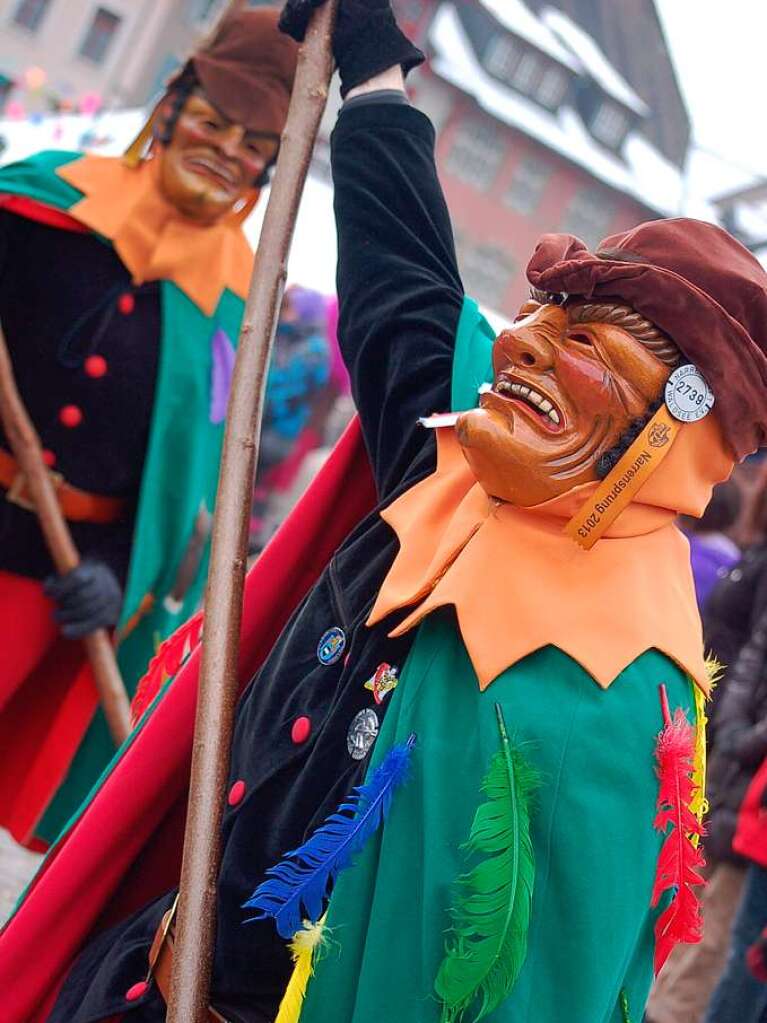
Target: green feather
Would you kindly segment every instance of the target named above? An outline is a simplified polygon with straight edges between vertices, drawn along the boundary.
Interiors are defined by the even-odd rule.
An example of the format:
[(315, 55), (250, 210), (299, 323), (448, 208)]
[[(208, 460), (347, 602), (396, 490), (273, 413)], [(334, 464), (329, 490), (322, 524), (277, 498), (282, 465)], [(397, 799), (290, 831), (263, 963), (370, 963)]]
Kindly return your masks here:
[(465, 848), (467, 855), (486, 854), (471, 870), (458, 878), (451, 914), (452, 922), (444, 957), (435, 982), (436, 992), (442, 1004), (441, 1023), (461, 1023), (467, 1010), (474, 1006), (474, 1023), (489, 1015), (510, 993), (525, 960), (535, 868), (530, 829), (530, 800), (538, 781), (537, 775), (519, 751), (511, 748), (500, 705), (496, 706), (502, 748), (494, 755), (481, 788), (487, 798), (477, 810)]

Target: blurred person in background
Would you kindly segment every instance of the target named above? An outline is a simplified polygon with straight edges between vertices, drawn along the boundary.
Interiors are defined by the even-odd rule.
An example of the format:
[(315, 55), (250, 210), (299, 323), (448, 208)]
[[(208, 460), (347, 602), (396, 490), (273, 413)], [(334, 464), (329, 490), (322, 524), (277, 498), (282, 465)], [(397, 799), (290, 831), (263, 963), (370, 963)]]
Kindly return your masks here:
[(680, 521), (680, 526), (687, 536), (690, 543), (691, 563), (698, 605), (702, 611), (713, 588), (740, 559), (740, 549), (727, 533), (735, 526), (741, 507), (741, 490), (734, 481), (728, 480), (715, 487), (711, 502), (699, 521), (685, 515)]
[(331, 373), (331, 354), (326, 334), (327, 324), (325, 300), (321, 294), (293, 285), (284, 294), (267, 381), (263, 424), (251, 519), (250, 549), (252, 553), (263, 547), (288, 509), (280, 498), (288, 494), (306, 456), (323, 443), (322, 425), (332, 404), (329, 384)]
[[(751, 782), (739, 813), (733, 847), (734, 852), (742, 857), (745, 867), (743, 892), (732, 927), (726, 964), (707, 1009), (703, 1023), (767, 1023), (767, 986), (759, 977), (760, 950), (758, 944), (767, 922), (767, 759), (763, 759)], [(730, 738), (733, 745), (738, 747), (743, 755), (764, 745), (762, 734), (765, 729), (743, 723), (733, 730)]]
[(19, 391), (40, 437), (62, 509), (83, 560), (77, 569), (57, 577), (21, 473), (4, 437), (0, 435), (0, 820), (21, 843), (39, 845), (52, 842), (115, 752), (79, 639), (101, 627), (116, 628), (117, 659), (130, 696), (158, 646), (198, 605), (206, 573), (210, 528), (231, 372), (254, 257), (241, 226), (275, 162), (292, 89), (297, 47), (276, 30), (277, 12), (264, 10), (231, 14), (173, 78), (141, 133), (123, 158), (46, 151), (0, 170), (0, 314)]
[[(759, 479), (744, 517), (744, 535), (747, 545), (741, 558), (712, 588), (703, 608), (704, 635), (706, 647), (725, 668), (735, 663), (739, 652), (748, 639), (767, 606), (767, 464), (759, 469)], [(715, 726), (715, 710), (725, 682), (721, 682), (714, 695), (714, 713), (710, 715), (712, 730)]]

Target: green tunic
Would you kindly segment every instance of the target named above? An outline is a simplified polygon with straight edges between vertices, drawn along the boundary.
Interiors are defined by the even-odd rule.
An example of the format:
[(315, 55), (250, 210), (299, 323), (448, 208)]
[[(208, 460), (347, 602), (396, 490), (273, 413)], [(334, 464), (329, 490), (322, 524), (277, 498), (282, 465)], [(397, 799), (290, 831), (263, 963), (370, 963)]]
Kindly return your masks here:
[(658, 686), (665, 683), (672, 708), (680, 706), (694, 719), (692, 684), (666, 657), (652, 650), (640, 656), (604, 691), (573, 659), (551, 646), (541, 649), (505, 671), (483, 694), (450, 612), (433, 614), (421, 627), (377, 740), (370, 768), (375, 768), (392, 746), (417, 733), (410, 780), (397, 793), (386, 824), (369, 842), (357, 863), (340, 876), (327, 914), (330, 943), (319, 959), (300, 1023), (440, 1023), (440, 1007), (434, 993), (434, 981), (444, 952), (452, 883), (467, 868), (463, 850), (480, 797), (480, 784), (500, 743), (494, 705), (500, 703), (511, 739), (541, 775), (531, 821), (536, 868), (527, 958), (510, 997), (486, 1020), (498, 1023), (625, 1023), (620, 994), (625, 993), (633, 1022), (638, 1023), (651, 985), (656, 911), (649, 904), (662, 837), (653, 827), (658, 788), (654, 768), (654, 744), (663, 725)]

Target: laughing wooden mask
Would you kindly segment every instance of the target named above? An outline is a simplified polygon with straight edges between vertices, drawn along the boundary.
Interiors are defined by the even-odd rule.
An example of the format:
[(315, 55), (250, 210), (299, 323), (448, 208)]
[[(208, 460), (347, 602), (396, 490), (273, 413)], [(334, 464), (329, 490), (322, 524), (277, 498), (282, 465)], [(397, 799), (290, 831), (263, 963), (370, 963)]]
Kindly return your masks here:
[(627, 306), (574, 302), (564, 306), (526, 302), (513, 326), (499, 335), (493, 346), (493, 387), (481, 396), (480, 407), (464, 414), (457, 420), (457, 436), (474, 475), (489, 495), (522, 507), (536, 505), (597, 478), (597, 464), (601, 456), (617, 444), (634, 421), (647, 415), (649, 406), (661, 396), (667, 379), (679, 356), (672, 342)]

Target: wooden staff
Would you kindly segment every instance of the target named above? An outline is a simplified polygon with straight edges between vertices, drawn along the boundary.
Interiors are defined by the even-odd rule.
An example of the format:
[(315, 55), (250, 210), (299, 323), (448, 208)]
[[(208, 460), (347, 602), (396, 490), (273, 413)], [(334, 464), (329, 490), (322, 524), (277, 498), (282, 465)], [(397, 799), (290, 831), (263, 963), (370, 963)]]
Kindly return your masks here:
[[(79, 565), (80, 558), (60, 506), (50, 473), (44, 462), (40, 440), (19, 394), (14, 377), (11, 359), (4, 335), (0, 328), (0, 416), (5, 436), (18, 465), (39, 521), (42, 533), (58, 574), (65, 574)], [(116, 661), (111, 640), (105, 628), (99, 628), (82, 639), (92, 668), (95, 682), (111, 734), (116, 744), (120, 746), (131, 732), (130, 703)]]
[(248, 529), (267, 371), (287, 274), (287, 260), (299, 205), (332, 74), (331, 35), (337, 0), (328, 0), (314, 15), (300, 53), (291, 103), (259, 244), (240, 337), (229, 404), (212, 533), (212, 552), (205, 602), (205, 623), (173, 965), (167, 1023), (206, 1023), (215, 936), (216, 885), (220, 858), (220, 831), (238, 685), (238, 658)]

